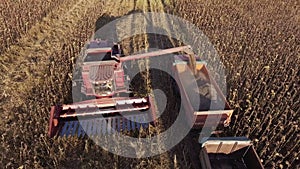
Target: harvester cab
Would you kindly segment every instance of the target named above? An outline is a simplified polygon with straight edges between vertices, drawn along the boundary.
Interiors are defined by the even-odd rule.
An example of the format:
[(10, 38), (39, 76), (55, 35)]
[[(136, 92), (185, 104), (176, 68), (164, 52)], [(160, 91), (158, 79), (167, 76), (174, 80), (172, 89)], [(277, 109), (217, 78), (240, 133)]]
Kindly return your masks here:
[(84, 58), (84, 62), (89, 62), (102, 61), (116, 59), (118, 60), (118, 56), (119, 57), (123, 56), (123, 52), (120, 44), (109, 41), (105, 41), (97, 39), (96, 40), (90, 41), (89, 44), (86, 45), (86, 49)]
[[(149, 127), (149, 124), (155, 125), (156, 121), (156, 109), (154, 100), (151, 96), (143, 97), (134, 97), (130, 95), (129, 82), (129, 78), (125, 73), (123, 64), (127, 61), (147, 58), (165, 55), (173, 53), (184, 53), (179, 55), (174, 55), (175, 61), (173, 64), (173, 72), (180, 89), (183, 93), (182, 100), (188, 121), (188, 123), (191, 127), (198, 128), (204, 126), (207, 116), (216, 116), (221, 117), (218, 125), (226, 126), (229, 124), (232, 111), (217, 84), (211, 79), (205, 64), (198, 59), (200, 57), (195, 56), (190, 46), (185, 46), (127, 56), (123, 56), (120, 44), (115, 44), (105, 41), (91, 41), (86, 50), (84, 61), (82, 67), (82, 83), (81, 92), (87, 96), (92, 96), (95, 98), (69, 104), (59, 105), (51, 107), (49, 129), (48, 133), (50, 137), (75, 135), (80, 137), (86, 134), (91, 135), (97, 135), (108, 134), (116, 132), (135, 130), (141, 127), (145, 128)], [(181, 78), (186, 75), (188, 69), (192, 70), (193, 76), (209, 83), (211, 89), (215, 91), (212, 98), (220, 102), (220, 109), (210, 111), (209, 106), (205, 105), (199, 107), (195, 107), (190, 103), (194, 100), (190, 96), (189, 92), (185, 90), (189, 85)], [(128, 94), (129, 97), (120, 97), (120, 94)], [(199, 89), (194, 90), (199, 92)]]

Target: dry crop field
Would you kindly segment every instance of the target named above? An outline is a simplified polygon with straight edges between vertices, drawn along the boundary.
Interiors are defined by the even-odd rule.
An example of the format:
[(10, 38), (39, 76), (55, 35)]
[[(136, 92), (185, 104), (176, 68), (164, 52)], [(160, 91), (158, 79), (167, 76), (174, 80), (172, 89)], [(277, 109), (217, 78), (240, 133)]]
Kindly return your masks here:
[[(227, 98), (234, 111), (232, 122), (222, 135), (227, 136), (248, 136), (253, 142), (265, 168), (299, 168), (300, 144), (299, 138), (300, 112), (300, 69), (300, 4), (298, 0), (285, 1), (265, 0), (257, 1), (253, 0), (245, 1), (226, 1), (216, 0), (209, 2), (202, 0), (106, 0), (48, 0), (44, 1), (32, 0), (2, 0), (0, 4), (0, 79), (0, 149), (1, 155), (0, 164), (1, 168), (165, 168), (200, 168), (198, 157), (199, 147), (195, 138), (190, 134), (170, 151), (151, 158), (133, 159), (118, 156), (105, 151), (87, 138), (83, 139), (73, 138), (60, 138), (50, 139), (47, 135), (49, 112), (50, 106), (59, 103), (72, 103), (72, 73), (78, 56), (87, 39), (99, 28), (117, 18), (135, 12), (164, 12), (181, 17), (194, 24), (206, 34), (218, 52), (226, 69), (227, 78)], [(121, 42), (126, 54), (133, 53), (152, 47), (167, 48), (181, 44), (171, 38), (145, 34), (132, 37)], [(162, 124), (148, 130), (138, 132), (137, 136), (142, 138), (145, 134), (158, 133), (165, 128)], [(125, 30), (136, 24), (134, 18), (131, 23), (119, 23)], [(152, 74), (143, 73), (144, 85), (149, 85), (148, 79)], [(146, 61), (134, 63), (137, 67), (150, 64)], [(161, 25), (167, 30), (168, 25)], [(163, 123), (170, 123), (167, 119)], [(171, 111), (172, 107), (166, 109)]]

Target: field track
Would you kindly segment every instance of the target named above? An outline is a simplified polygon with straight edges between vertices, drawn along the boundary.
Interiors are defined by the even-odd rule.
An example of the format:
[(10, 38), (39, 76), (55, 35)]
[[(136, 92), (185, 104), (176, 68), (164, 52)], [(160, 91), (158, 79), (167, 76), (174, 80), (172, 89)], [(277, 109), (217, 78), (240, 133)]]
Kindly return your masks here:
[[(205, 2), (200, 2), (193, 0), (117, 0), (111, 1), (101, 0), (67, 0), (56, 1), (38, 15), (36, 21), (31, 21), (24, 31), (19, 31), (14, 40), (3, 41), (0, 53), (0, 151), (2, 155), (0, 159), (0, 167), (9, 168), (90, 168), (201, 168), (197, 157), (199, 149), (195, 135), (190, 134), (170, 151), (154, 157), (142, 159), (133, 159), (116, 156), (103, 150), (89, 139), (65, 138), (49, 139), (47, 135), (49, 112), (49, 106), (59, 103), (72, 103), (72, 72), (81, 49), (95, 31), (110, 21), (135, 12), (167, 12), (181, 17), (197, 25), (211, 40), (219, 54), (226, 68), (227, 74), (227, 97), (235, 111), (232, 124), (223, 134), (231, 136), (247, 136), (253, 140), (258, 153), (261, 157), (266, 168), (299, 168), (300, 137), (299, 132), (300, 107), (299, 92), (300, 38), (299, 2), (293, 1), (280, 3), (264, 1), (260, 4), (251, 1), (242, 3), (229, 2), (225, 5), (223, 1)], [(165, 48), (177, 46), (181, 43), (165, 36), (142, 34), (121, 41), (125, 54), (130, 54), (148, 50), (152, 48)], [(129, 31), (138, 24), (141, 30), (149, 23), (134, 17), (130, 23), (119, 21), (120, 28), (115, 31), (120, 35)], [(173, 116), (170, 112), (170, 117), (162, 118), (158, 127), (153, 127), (146, 131), (142, 131), (138, 136), (142, 136), (162, 132), (172, 121)], [(142, 70), (151, 66), (151, 61), (147, 60), (131, 61), (131, 66)], [(141, 74), (144, 80), (140, 85), (144, 85), (143, 89), (148, 90), (151, 83), (151, 73), (145, 72)], [(0, 35), (12, 36), (17, 29), (11, 29), (10, 34), (0, 30)], [(168, 32), (170, 25), (162, 24), (162, 29)], [(166, 109), (171, 111), (177, 105), (171, 105)], [(3, 13), (0, 17), (0, 24), (5, 20)], [(17, 25), (22, 28), (23, 21)], [(161, 64), (167, 66), (168, 60)], [(151, 22), (160, 22), (152, 18)]]

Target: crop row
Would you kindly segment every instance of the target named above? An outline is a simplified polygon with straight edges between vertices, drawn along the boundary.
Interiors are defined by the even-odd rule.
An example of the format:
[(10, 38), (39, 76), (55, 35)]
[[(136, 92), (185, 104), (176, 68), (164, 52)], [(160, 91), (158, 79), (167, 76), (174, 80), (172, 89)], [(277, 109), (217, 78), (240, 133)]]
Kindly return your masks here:
[[(300, 62), (299, 53), (299, 27), (295, 22), (294, 18), (295, 14), (294, 2), (286, 4), (271, 2), (274, 6), (268, 7), (266, 3), (259, 4), (251, 1), (237, 3), (231, 1), (225, 4), (221, 2), (204, 3), (200, 3), (193, 0), (181, 0), (176, 5), (174, 12), (184, 18), (197, 25), (211, 40), (218, 52), (222, 62), (226, 68), (227, 78), (227, 87), (228, 99), (234, 111), (233, 121), (226, 135), (237, 136), (247, 136), (253, 140), (257, 149), (258, 153), (261, 157), (266, 167), (292, 168), (296, 166), (299, 161), (299, 100), (300, 89), (299, 82), (299, 66)], [(251, 12), (251, 8), (256, 9), (255, 12)], [(255, 14), (260, 12), (260, 16)]]

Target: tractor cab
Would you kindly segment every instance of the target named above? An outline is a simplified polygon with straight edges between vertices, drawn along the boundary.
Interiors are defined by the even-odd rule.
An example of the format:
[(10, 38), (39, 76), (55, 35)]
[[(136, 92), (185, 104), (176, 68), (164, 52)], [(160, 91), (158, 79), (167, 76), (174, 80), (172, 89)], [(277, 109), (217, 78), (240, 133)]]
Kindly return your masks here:
[(120, 44), (110, 42), (106, 41), (94, 40), (95, 41), (91, 41), (86, 47), (87, 49), (85, 55), (84, 62), (93, 62), (110, 60), (114, 60), (118, 61), (118, 59), (122, 54), (122, 52)]

